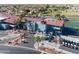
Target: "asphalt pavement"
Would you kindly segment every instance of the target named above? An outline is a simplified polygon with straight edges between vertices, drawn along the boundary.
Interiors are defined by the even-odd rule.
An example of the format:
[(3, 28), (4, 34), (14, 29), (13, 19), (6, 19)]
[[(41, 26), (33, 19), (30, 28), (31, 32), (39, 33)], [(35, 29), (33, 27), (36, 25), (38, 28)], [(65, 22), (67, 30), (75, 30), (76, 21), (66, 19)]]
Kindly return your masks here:
[(28, 47), (15, 46), (2, 45), (0, 45), (0, 54), (40, 54), (40, 52)]
[[(34, 45), (34, 43), (33, 34), (31, 34), (27, 32), (26, 31), (26, 36), (25, 41), (26, 39), (27, 43), (21, 43), (16, 46), (18, 47), (14, 46), (8, 46), (7, 43), (6, 45), (4, 41), (0, 41), (0, 53), (3, 54), (39, 54), (40, 52), (35, 50)], [(7, 35), (9, 31), (0, 31), (0, 37), (6, 36)]]
[(25, 40), (27, 43), (25, 43), (17, 44), (20, 46), (29, 47), (35, 49), (34, 46), (34, 42), (35, 44), (33, 36), (35, 34), (31, 34), (27, 32), (26, 33), (25, 37), (26, 35)]
[(59, 48), (69, 52), (71, 52), (75, 54), (79, 54), (79, 48), (78, 50), (67, 47), (63, 46), (59, 47)]

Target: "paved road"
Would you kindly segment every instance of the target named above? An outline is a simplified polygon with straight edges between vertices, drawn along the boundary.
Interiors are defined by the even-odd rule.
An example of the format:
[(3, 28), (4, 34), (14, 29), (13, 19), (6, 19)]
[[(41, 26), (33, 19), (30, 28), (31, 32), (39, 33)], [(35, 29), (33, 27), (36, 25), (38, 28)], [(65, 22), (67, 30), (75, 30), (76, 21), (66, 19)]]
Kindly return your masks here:
[(71, 52), (75, 54), (79, 54), (79, 50), (73, 49), (67, 47), (61, 46), (60, 49), (62, 49), (66, 51)]
[(40, 52), (30, 48), (26, 47), (18, 47), (14, 46), (13, 48), (13, 46), (1, 45), (0, 46), (0, 53), (3, 54), (40, 54)]
[(34, 46), (34, 41), (33, 34), (26, 33), (27, 38), (26, 36), (25, 40), (29, 43), (24, 43), (26, 44), (22, 43), (18, 45), (21, 46), (33, 48), (35, 49)]
[[(25, 43), (18, 44), (18, 46), (16, 47), (9, 46), (5, 46), (4, 47), (5, 43), (4, 41), (0, 41), (0, 53), (4, 53), (15, 54), (36, 54), (40, 52), (33, 50), (34, 48), (35, 50), (34, 45), (33, 34), (30, 34), (28, 33), (26, 34), (27, 38), (24, 38), (29, 42), (27, 43), (23, 44)], [(5, 36), (7, 35), (9, 31), (0, 31), (0, 37)], [(26, 48), (21, 48), (24, 47)], [(28, 49), (31, 48), (33, 49)], [(21, 47), (18, 47), (19, 46)]]
[[(23, 44), (25, 43), (23, 43), (17, 45), (27, 47), (34, 48), (34, 43), (33, 34), (29, 34), (27, 31), (26, 34), (27, 38), (24, 39), (29, 42), (27, 43)], [(0, 37), (6, 36), (7, 35), (9, 31), (0, 31)], [(0, 44), (5, 44), (5, 42), (4, 41), (0, 41)]]
[[(1, 31), (0, 29), (0, 37), (2, 37), (8, 35), (8, 32), (10, 31)], [(5, 44), (5, 42), (4, 41), (0, 41), (0, 44)]]
[(0, 37), (2, 37), (8, 35), (8, 32), (10, 31), (0, 31)]

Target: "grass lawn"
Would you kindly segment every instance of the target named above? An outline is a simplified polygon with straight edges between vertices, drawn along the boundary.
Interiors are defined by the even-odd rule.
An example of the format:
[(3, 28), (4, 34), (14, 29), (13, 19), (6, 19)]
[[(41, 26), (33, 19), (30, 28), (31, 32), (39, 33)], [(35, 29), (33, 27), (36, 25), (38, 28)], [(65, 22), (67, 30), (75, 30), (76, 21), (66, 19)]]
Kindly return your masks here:
[(65, 22), (65, 27), (69, 27), (77, 29), (79, 29), (79, 17), (68, 17), (68, 18), (70, 21)]

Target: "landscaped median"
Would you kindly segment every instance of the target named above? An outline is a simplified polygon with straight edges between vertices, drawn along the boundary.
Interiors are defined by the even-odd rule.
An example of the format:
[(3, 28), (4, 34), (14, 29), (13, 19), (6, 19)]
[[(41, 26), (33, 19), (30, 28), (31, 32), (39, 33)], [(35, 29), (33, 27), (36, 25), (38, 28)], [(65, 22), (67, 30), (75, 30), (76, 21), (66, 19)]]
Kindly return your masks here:
[(60, 45), (61, 44), (57, 44), (53, 42), (54, 43), (52, 43), (45, 41), (41, 41), (43, 42), (39, 42), (39, 46), (38, 47), (36, 42), (34, 45), (34, 47), (42, 53), (45, 54), (73, 54), (73, 53), (66, 51), (62, 49), (59, 49)]

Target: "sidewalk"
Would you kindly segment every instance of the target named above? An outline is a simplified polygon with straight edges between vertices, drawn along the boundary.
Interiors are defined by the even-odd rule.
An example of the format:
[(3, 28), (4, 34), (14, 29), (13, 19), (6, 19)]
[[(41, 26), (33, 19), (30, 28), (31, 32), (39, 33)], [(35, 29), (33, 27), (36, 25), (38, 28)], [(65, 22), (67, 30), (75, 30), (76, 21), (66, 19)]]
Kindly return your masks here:
[[(42, 41), (41, 43), (40, 41), (39, 47), (41, 47), (48, 48), (53, 50), (54, 48), (55, 52), (60, 52), (66, 54), (73, 54), (73, 53), (59, 48), (60, 46), (60, 45), (53, 42), (53, 43), (46, 41)], [(51, 53), (49, 53), (45, 51), (45, 53), (49, 54)], [(35, 45), (36, 47), (36, 44)], [(42, 44), (43, 44), (43, 45), (42, 46)], [(39, 49), (38, 48), (38, 50), (39, 50)], [(41, 51), (41, 50), (40, 49), (40, 51)], [(44, 52), (44, 51), (43, 50), (43, 52)], [(52, 51), (51, 50), (51, 52), (52, 52)]]

